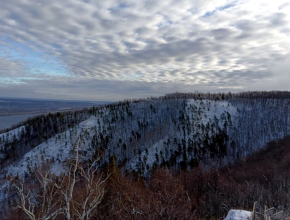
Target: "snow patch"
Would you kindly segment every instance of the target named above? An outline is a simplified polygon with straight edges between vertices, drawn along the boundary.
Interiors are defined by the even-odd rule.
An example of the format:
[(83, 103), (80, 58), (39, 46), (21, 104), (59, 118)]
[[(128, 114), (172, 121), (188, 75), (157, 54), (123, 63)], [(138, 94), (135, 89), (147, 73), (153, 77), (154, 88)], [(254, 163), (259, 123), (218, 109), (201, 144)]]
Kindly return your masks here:
[(250, 211), (240, 210), (230, 210), (227, 216), (224, 220), (250, 220), (251, 214), (251, 212)]

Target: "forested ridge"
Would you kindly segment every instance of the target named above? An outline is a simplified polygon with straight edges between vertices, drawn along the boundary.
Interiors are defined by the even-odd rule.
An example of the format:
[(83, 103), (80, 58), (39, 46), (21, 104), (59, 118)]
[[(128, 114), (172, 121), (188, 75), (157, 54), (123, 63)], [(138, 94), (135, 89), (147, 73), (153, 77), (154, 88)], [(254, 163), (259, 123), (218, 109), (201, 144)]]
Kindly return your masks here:
[[(108, 167), (112, 167), (112, 157), (119, 176), (112, 175), (104, 186), (107, 192), (102, 203), (105, 207), (112, 205), (116, 208), (123, 203), (114, 197), (123, 193), (133, 201), (129, 189), (123, 187), (122, 182), (132, 186), (141, 196), (136, 203), (136, 207), (146, 200), (151, 201), (160, 192), (167, 187), (177, 187), (181, 193), (175, 199), (180, 198), (181, 203), (171, 199), (171, 203), (166, 202), (166, 212), (163, 217), (145, 204), (138, 208), (144, 219), (166, 219), (172, 214), (177, 219), (199, 218), (203, 219), (220, 218), (232, 207), (250, 209), (255, 200), (274, 206), (289, 209), (289, 200), (288, 179), (283, 177), (286, 173), (287, 162), (282, 166), (277, 165), (273, 175), (268, 177), (270, 171), (260, 170), (263, 178), (258, 174), (256, 179), (248, 170), (250, 166), (261, 167), (259, 155), (266, 155), (263, 150), (269, 142), (279, 148), (287, 149), (289, 138), (279, 142), (274, 142), (289, 135), (290, 129), (290, 92), (271, 92), (209, 93), (172, 93), (162, 97), (124, 101), (76, 112), (66, 112), (38, 116), (22, 123), (20, 127), (0, 133), (1, 178), (5, 179), (13, 177), (29, 179), (36, 169), (47, 164), (53, 173), (60, 176), (67, 171), (67, 162), (74, 157), (74, 147), (77, 141), (79, 152), (83, 161), (91, 162), (101, 154), (97, 163), (100, 169), (109, 173)], [(131, 202), (127, 207), (131, 212), (118, 214), (127, 218), (132, 211)], [(175, 204), (183, 213), (174, 212), (169, 214), (168, 209), (176, 209)], [(97, 212), (109, 215), (109, 209), (100, 208)], [(279, 160), (271, 160), (272, 164), (279, 164)], [(117, 185), (111, 178), (118, 178)], [(164, 205), (161, 201), (164, 195), (160, 195), (160, 204)], [(111, 218), (117, 219), (113, 211)], [(173, 181), (174, 185), (170, 185), (167, 181)], [(283, 150), (283, 157), (288, 155)], [(152, 214), (150, 218), (146, 210)], [(244, 159), (249, 157), (257, 159)], [(279, 180), (275, 182), (276, 175)]]
[[(26, 153), (38, 145), (50, 138), (67, 129), (88, 118), (89, 116), (88, 110), (80, 110), (82, 111), (68, 112), (51, 114), (41, 115), (30, 118), (26, 121), (22, 122), (10, 129), (5, 129), (0, 137), (0, 155), (1, 159), (0, 164), (0, 169), (10, 164), (14, 161), (16, 161), (20, 158)], [(15, 132), (9, 132), (12, 130), (17, 131)]]

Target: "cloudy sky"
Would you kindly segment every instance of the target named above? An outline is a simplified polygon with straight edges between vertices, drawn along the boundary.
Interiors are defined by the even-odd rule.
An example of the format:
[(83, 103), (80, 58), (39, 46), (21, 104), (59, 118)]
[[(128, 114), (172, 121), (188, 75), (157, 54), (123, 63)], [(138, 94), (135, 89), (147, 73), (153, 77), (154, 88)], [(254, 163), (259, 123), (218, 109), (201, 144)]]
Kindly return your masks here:
[(290, 90), (290, 2), (283, 0), (135, 0), (122, 1), (118, 0), (63, 0), (59, 1), (45, 0), (1, 0), (0, 15), (0, 97), (11, 97), (44, 98), (79, 100), (118, 100), (126, 98), (157, 96), (177, 91), (187, 92), (200, 91), (283, 90)]

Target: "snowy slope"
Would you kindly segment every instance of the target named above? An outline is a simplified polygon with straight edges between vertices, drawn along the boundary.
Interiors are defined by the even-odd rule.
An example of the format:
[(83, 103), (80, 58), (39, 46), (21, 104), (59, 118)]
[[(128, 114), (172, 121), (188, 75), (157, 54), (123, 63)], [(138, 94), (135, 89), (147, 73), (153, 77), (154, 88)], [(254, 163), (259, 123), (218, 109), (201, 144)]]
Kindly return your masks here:
[[(91, 117), (78, 125), (49, 139), (36, 147), (27, 153), (18, 161), (7, 167), (0, 173), (14, 176), (18, 175), (22, 177), (35, 167), (39, 167), (44, 163), (48, 163), (52, 172), (58, 175), (65, 171), (63, 163), (71, 158), (73, 146), (75, 144), (78, 137), (82, 136), (81, 149), (87, 151), (88, 155), (91, 155), (92, 148), (90, 148), (90, 143), (93, 136), (104, 130), (108, 130), (108, 122), (111, 120), (108, 109), (104, 108), (101, 113)], [(228, 102), (224, 101), (217, 102), (208, 100), (188, 100), (187, 102), (185, 115), (191, 115), (190, 123), (192, 123), (191, 127), (195, 127), (194, 131), (191, 132), (191, 136), (197, 133), (202, 133), (202, 125), (205, 127), (207, 123), (216, 119), (220, 119), (227, 112), (233, 115), (237, 114), (237, 109)], [(143, 168), (151, 168), (154, 163), (158, 164), (163, 160), (169, 160), (171, 153), (165, 154), (165, 147), (164, 142), (169, 139), (167, 134), (142, 150), (139, 155), (129, 158), (126, 168), (130, 170), (137, 170), (138, 167), (143, 166)], [(5, 137), (12, 141), (14, 135), (18, 138), (22, 129), (26, 129), (23, 126), (0, 136)], [(167, 132), (179, 140), (183, 137), (182, 133), (175, 130), (170, 131), (169, 129)], [(120, 149), (115, 149), (114, 142), (112, 140), (111, 150), (115, 151), (115, 155)], [(224, 121), (220, 120), (218, 127), (222, 127)], [(166, 149), (174, 151), (174, 146), (173, 146)], [(119, 129), (117, 126), (116, 130), (118, 133)], [(134, 108), (138, 108), (139, 106), (134, 106)], [(195, 138), (202, 138), (198, 136)]]
[(228, 113), (233, 117), (238, 113), (237, 111), (237, 107), (233, 106), (230, 102), (226, 101), (221, 101), (203, 100), (199, 100), (190, 99), (187, 103), (187, 113), (190, 114), (194, 113), (198, 113), (202, 116), (200, 121), (203, 125), (214, 119), (215, 117), (220, 118), (223, 113)]
[[(228, 115), (229, 113), (234, 120), (238, 113), (237, 108), (230, 103), (226, 101), (199, 100), (189, 99), (186, 103), (184, 114), (184, 123), (186, 124), (188, 132), (184, 133), (182, 131), (182, 126), (177, 130), (171, 131), (173, 130), (168, 129), (167, 134), (142, 151), (138, 155), (133, 158), (129, 159), (127, 169), (132, 170), (143, 171), (145, 175), (155, 163), (157, 165), (165, 161), (169, 161), (175, 153), (177, 147), (173, 143), (175, 138), (179, 142), (184, 141), (185, 145), (189, 145), (189, 138), (194, 143), (202, 141), (206, 138), (205, 134), (205, 129), (208, 125), (211, 129), (206, 132), (207, 133), (213, 136), (212, 132), (217, 132), (218, 129), (222, 130), (225, 121), (228, 121)], [(188, 153), (187, 156), (188, 160), (194, 159), (198, 156), (193, 153)], [(176, 159), (176, 163), (178, 164), (184, 159), (180, 156)], [(196, 146), (203, 147), (202, 143), (198, 143)], [(169, 141), (171, 144), (167, 145)]]
[(0, 149), (4, 146), (4, 142), (6, 141), (11, 142), (9, 141), (13, 141), (14, 138), (18, 139), (20, 136), (22, 134), (20, 133), (25, 131), (25, 126), (21, 126), (21, 127), (16, 128), (8, 132), (7, 132), (0, 134)]
[[(0, 172), (0, 180), (2, 180), (0, 183), (0, 203), (4, 201), (7, 197), (7, 192), (6, 188), (10, 183), (5, 179), (9, 176), (15, 177), (16, 176), (23, 177), (28, 174), (36, 168), (40, 167), (44, 164), (49, 167), (50, 171), (56, 175), (59, 175), (63, 173), (67, 173), (69, 166), (67, 166), (66, 162), (73, 158), (75, 154), (74, 153), (73, 148), (76, 143), (78, 138), (80, 138), (80, 142), (79, 151), (87, 151), (87, 155), (93, 155), (89, 152), (91, 151), (88, 141), (91, 139), (95, 132), (92, 128), (96, 128), (97, 121), (98, 121), (96, 117), (93, 116), (78, 125), (49, 139), (45, 142), (37, 146), (33, 149), (27, 153), (18, 161), (10, 165)], [(10, 137), (11, 134), (18, 133), (18, 129), (14, 129), (16, 130), (10, 131)]]
[[(270, 141), (283, 137), (290, 132), (290, 114), (283, 108), (278, 108), (277, 104), (283, 105), (283, 100), (265, 100), (235, 101), (229, 100), (217, 101), (205, 99), (201, 100), (189, 99), (187, 100), (153, 100), (128, 103), (124, 102), (98, 109), (90, 118), (71, 128), (47, 140), (26, 153), (20, 160), (2, 170), (0, 175), (23, 175), (33, 169), (35, 165), (39, 166), (44, 163), (49, 163), (53, 172), (57, 174), (64, 172), (63, 163), (71, 157), (73, 146), (79, 136), (81, 140), (81, 148), (88, 156), (101, 147), (105, 154), (102, 163), (108, 162), (109, 156), (116, 155), (118, 163), (122, 163), (125, 170), (138, 170), (144, 174), (151, 169), (154, 164), (158, 165), (162, 163), (178, 168), (182, 160), (188, 164), (190, 160), (211, 161), (214, 157), (225, 158), (226, 162), (234, 161), (262, 147)], [(26, 128), (22, 126), (12, 131), (0, 135), (3, 147), (3, 139), (10, 141), (20, 136)]]
[[(24, 155), (22, 159), (4, 169), (4, 172), (0, 172), (3, 174), (15, 176), (18, 175), (22, 177), (32, 169), (35, 167), (40, 167), (43, 163), (48, 163), (52, 172), (57, 175), (67, 172), (63, 165), (63, 163), (72, 157), (73, 152), (72, 151), (73, 147), (76, 142), (77, 138), (86, 131), (86, 140), (89, 140), (91, 137), (91, 128), (97, 124), (97, 119), (93, 116), (73, 128), (68, 130), (53, 137), (44, 142), (33, 149)], [(80, 150), (86, 150), (90, 151), (89, 147), (86, 141), (81, 142)]]

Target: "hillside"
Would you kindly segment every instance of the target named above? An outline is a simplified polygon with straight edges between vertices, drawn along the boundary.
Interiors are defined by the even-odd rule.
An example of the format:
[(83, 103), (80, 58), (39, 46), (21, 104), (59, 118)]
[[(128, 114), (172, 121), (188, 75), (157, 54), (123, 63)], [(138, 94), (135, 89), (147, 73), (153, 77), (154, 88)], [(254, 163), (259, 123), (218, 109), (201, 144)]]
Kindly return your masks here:
[[(247, 98), (233, 97), (224, 99), (190, 98), (178, 98), (162, 97), (158, 99), (127, 101), (92, 109), (88, 112), (76, 114), (59, 113), (54, 115), (41, 116), (21, 127), (0, 135), (1, 159), (1, 169), (5, 168), (7, 174), (23, 173), (28, 164), (33, 167), (33, 163), (39, 163), (41, 158), (45, 161), (63, 161), (69, 157), (69, 153), (78, 137), (82, 140), (81, 148), (85, 155), (93, 155), (101, 151), (105, 153), (101, 164), (107, 163), (110, 156), (115, 155), (118, 164), (123, 166), (124, 170), (134, 170), (144, 176), (153, 166), (164, 165), (174, 168), (187, 168), (196, 166), (200, 162), (212, 166), (234, 162), (264, 146), (269, 142), (286, 136), (290, 132), (289, 105), (290, 99), (272, 98)], [(20, 171), (19, 166), (26, 167)]]
[[(78, 143), (82, 159), (88, 161), (102, 155), (99, 165), (104, 168), (109, 164), (110, 158), (115, 157), (118, 166), (123, 174), (134, 172), (142, 177), (149, 178), (153, 170), (159, 167), (166, 167), (172, 170), (196, 170), (193, 168), (202, 166), (207, 170), (215, 169), (227, 165), (233, 164), (265, 147), (270, 142), (287, 136), (290, 131), (290, 108), (290, 94), (283, 92), (253, 92), (255, 93), (225, 94), (181, 94), (177, 93), (158, 98), (153, 98), (142, 100), (128, 100), (82, 111), (52, 114), (40, 116), (26, 122), (20, 127), (0, 135), (1, 177), (4, 181), (8, 177), (28, 177), (35, 168), (44, 165), (49, 165), (53, 174), (60, 175), (67, 172), (68, 168), (66, 162), (73, 158), (75, 144)], [(3, 202), (7, 198), (7, 194), (3, 193), (0, 198)], [(253, 201), (249, 201), (246, 208), (250, 206)]]

